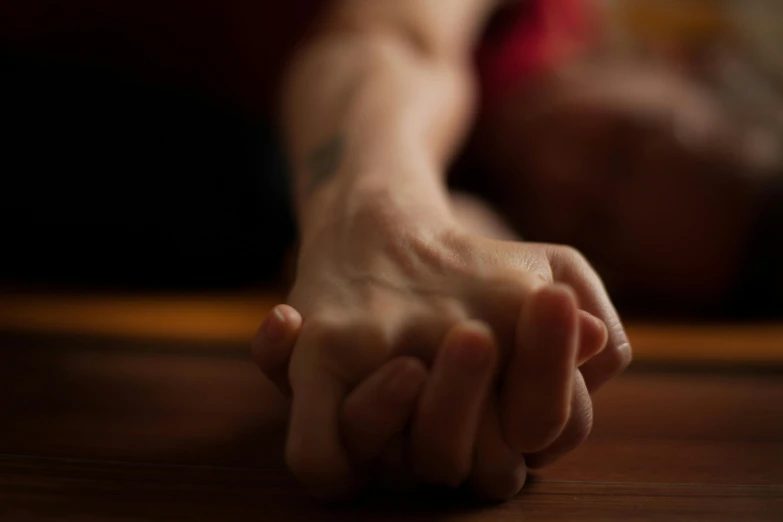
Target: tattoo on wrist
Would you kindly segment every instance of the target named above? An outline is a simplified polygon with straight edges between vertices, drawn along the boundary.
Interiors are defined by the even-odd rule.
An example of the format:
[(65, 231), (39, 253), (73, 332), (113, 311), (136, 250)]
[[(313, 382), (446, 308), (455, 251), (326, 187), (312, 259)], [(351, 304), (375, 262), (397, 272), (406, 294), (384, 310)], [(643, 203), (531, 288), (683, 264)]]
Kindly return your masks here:
[(342, 162), (345, 146), (345, 140), (344, 136), (338, 134), (331, 138), (313, 151), (307, 158), (307, 163), (309, 174), (309, 183), (307, 187), (307, 193), (311, 194), (332, 178), (338, 172)]

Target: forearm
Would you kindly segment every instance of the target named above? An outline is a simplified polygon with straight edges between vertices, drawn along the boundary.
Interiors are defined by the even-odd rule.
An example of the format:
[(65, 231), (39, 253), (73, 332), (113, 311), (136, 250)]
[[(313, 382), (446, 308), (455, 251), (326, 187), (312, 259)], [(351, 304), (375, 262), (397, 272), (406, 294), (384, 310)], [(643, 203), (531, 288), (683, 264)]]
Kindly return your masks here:
[(455, 151), (470, 120), (473, 103), (472, 80), (467, 61), (458, 54), (427, 50), (405, 35), (389, 31), (356, 30), (337, 28), (323, 32), (309, 43), (294, 60), (284, 88), (283, 117), (301, 234), (307, 235), (325, 222), (351, 218), (369, 210), (410, 213), (418, 218), (433, 214), (448, 218), (444, 177), (448, 161)]

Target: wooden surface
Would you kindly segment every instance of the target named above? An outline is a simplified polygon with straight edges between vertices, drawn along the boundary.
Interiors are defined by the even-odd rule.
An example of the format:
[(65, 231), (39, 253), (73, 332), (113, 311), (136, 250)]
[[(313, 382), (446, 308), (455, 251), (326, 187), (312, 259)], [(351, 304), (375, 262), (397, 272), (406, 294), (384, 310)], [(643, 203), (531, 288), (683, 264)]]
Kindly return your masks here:
[[(168, 334), (120, 335), (121, 327), (108, 328), (94, 307), (93, 328), (79, 333), (72, 330), (6, 324), (0, 328), (0, 386), (0, 521), (190, 520), (396, 520), (645, 521), (783, 521), (783, 365), (767, 364), (686, 366), (643, 362), (596, 396), (596, 427), (586, 445), (535, 478), (515, 500), (498, 506), (476, 506), (463, 497), (369, 496), (347, 507), (327, 509), (312, 502), (287, 473), (280, 459), (286, 406), (250, 363), (245, 340), (233, 337), (245, 327), (242, 313), (250, 314), (247, 303), (217, 309), (207, 300), (173, 308), (181, 317)], [(646, 326), (650, 340), (660, 343), (661, 351), (721, 337), (735, 352), (775, 350), (774, 327), (747, 328), (736, 347), (716, 330)], [(210, 337), (203, 322), (210, 318), (226, 329)], [(156, 300), (163, 310), (174, 301)]]
[[(127, 296), (67, 294), (39, 294), (3, 292), (0, 287), (0, 331), (47, 333), (62, 335), (84, 335), (143, 340), (205, 341), (243, 343), (250, 339), (265, 315), (282, 298), (268, 295), (158, 296)], [(643, 363), (676, 363), (684, 365), (783, 365), (783, 322), (760, 324), (706, 324), (700, 325), (632, 324), (626, 325), (634, 348), (635, 361)]]

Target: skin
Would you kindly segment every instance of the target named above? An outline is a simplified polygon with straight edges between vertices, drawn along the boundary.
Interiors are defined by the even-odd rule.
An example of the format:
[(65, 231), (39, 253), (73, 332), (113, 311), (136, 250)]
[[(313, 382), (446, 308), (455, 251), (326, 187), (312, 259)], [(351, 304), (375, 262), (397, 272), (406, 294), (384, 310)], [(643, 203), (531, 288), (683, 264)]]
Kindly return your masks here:
[[(596, 273), (577, 251), (563, 246), (518, 242), (492, 225), (482, 210), (470, 217), (446, 189), (445, 175), (476, 109), (471, 59), (473, 45), (497, 1), (481, 0), (335, 0), (291, 63), (283, 89), (281, 115), (293, 178), (301, 244), (296, 281), (287, 303), (262, 326), (252, 348), (261, 369), (293, 398), (286, 456), (293, 473), (319, 497), (331, 499), (352, 495), (369, 478), (399, 478), (403, 483), (468, 484), (484, 498), (505, 498), (519, 491), (528, 467), (550, 462), (580, 442), (588, 434), (592, 417), (589, 396), (628, 365), (632, 355), (620, 321)], [(211, 78), (205, 87), (250, 110), (266, 105), (264, 89), (254, 79), (254, 7), (247, 2), (208, 3), (182, 18), (178, 10), (118, 2), (106, 9), (75, 2), (40, 2), (10, 3), (1, 18), (15, 48), (58, 52), (62, 50), (56, 35), (76, 36), (88, 62), (116, 47), (124, 51), (111, 59), (111, 66), (122, 67), (123, 52), (130, 71), (137, 67), (189, 85), (194, 78)], [(532, 401), (525, 381), (533, 375), (547, 400)], [(181, 45), (170, 47), (173, 32)]]
[[(522, 487), (527, 467), (544, 466), (578, 445), (588, 434), (593, 419), (589, 395), (629, 364), (631, 348), (598, 276), (577, 251), (562, 246), (520, 242), (487, 211), (445, 190), (445, 173), (475, 110), (469, 64), (472, 44), (495, 3), (487, 0), (336, 0), (293, 62), (285, 85), (283, 118), (293, 170), (302, 245), (297, 280), (287, 305), (281, 305), (263, 324), (253, 344), (254, 357), (265, 374), (294, 399), (286, 455), (293, 472), (321, 498), (337, 498), (352, 494), (368, 477), (454, 486), (466, 483), (484, 498), (508, 498)], [(720, 165), (735, 159), (714, 155), (704, 143), (715, 142), (722, 153), (735, 138), (703, 136), (722, 125), (703, 98), (671, 83), (661, 91), (631, 88), (626, 76), (607, 81), (603, 70), (601, 88), (578, 77), (568, 94), (548, 86), (542, 94), (500, 108), (507, 118), (488, 131), (490, 160), (514, 159), (497, 169), (503, 174), (531, 171), (536, 192), (505, 186), (525, 220), (543, 227), (530, 235), (584, 247), (594, 259), (609, 258), (627, 271), (610, 270), (630, 294), (681, 300), (686, 295), (710, 302), (737, 264), (738, 241), (751, 214), (752, 193), (729, 181), (716, 184), (705, 199), (703, 179), (681, 177), (660, 184), (659, 174), (703, 173), (713, 166), (704, 157), (720, 157)], [(97, 23), (120, 22), (119, 40), (138, 38), (144, 45), (121, 46), (148, 52), (138, 63), (160, 63), (167, 72), (187, 63), (190, 71), (205, 55), (188, 58), (165, 52), (170, 30), (158, 41), (146, 20), (196, 39), (178, 50), (211, 48), (204, 71), (221, 52), (236, 60), (234, 44), (254, 35), (253, 8), (229, 2), (216, 13), (246, 21), (252, 29), (240, 39), (230, 23), (224, 34), (198, 30), (215, 17), (214, 4), (183, 19), (177, 11), (126, 4), (136, 16), (96, 16)], [(88, 36), (107, 32), (72, 25), (92, 22), (78, 2), (30, 2), (1, 16), (15, 46), (47, 47), (48, 35), (85, 33), (80, 49), (104, 48)], [(627, 169), (634, 178), (607, 181), (601, 176), (617, 172), (616, 150), (603, 146), (619, 134), (646, 135)], [(248, 108), (261, 106), (257, 85), (241, 70), (219, 70), (227, 91)], [(52, 3), (59, 14), (25, 35), (27, 16), (50, 12)], [(663, 186), (672, 190), (657, 193), (666, 217), (636, 203)], [(602, 237), (600, 225), (609, 222), (627, 226)], [(575, 163), (600, 166), (595, 172), (568, 171)], [(599, 145), (582, 149), (573, 145), (585, 137), (597, 139)], [(684, 248), (672, 247), (670, 230), (692, 232), (677, 236)], [(684, 218), (699, 214), (705, 221), (683, 228)], [(589, 224), (586, 236), (572, 224)], [(569, 121), (590, 127), (574, 130)], [(609, 188), (596, 196), (594, 187)]]
[(528, 466), (547, 464), (579, 444), (588, 434), (593, 420), (589, 396), (626, 367), (632, 355), (623, 327), (596, 273), (577, 251), (563, 246), (512, 241), (485, 230), (458, 211), (445, 186), (446, 168), (470, 123), (475, 104), (469, 59), (476, 36), (495, 3), (484, 0), (449, 0), (447, 10), (441, 2), (413, 0), (336, 1), (317, 32), (294, 59), (284, 86), (283, 120), (293, 174), (301, 243), (296, 280), (287, 302), (266, 319), (253, 343), (253, 355), (264, 373), (293, 395), (285, 457), (293, 473), (319, 498), (339, 500), (355, 493), (369, 476), (398, 476), (403, 480), (455, 487), (466, 483), (484, 498), (502, 499), (519, 492)]

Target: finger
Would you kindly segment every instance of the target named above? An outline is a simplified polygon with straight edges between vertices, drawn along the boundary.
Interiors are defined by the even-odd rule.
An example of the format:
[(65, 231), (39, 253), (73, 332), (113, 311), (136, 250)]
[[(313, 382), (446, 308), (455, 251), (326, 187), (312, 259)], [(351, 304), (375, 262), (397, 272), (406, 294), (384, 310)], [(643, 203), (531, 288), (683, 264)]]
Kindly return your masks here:
[(550, 445), (560, 434), (568, 419), (572, 392), (579, 336), (578, 310), (575, 296), (568, 286), (554, 284), (543, 288), (530, 295), (524, 305), (517, 328), (515, 345), (501, 394), (501, 411), (505, 437), (509, 445), (520, 453), (534, 453)]
[(547, 448), (537, 453), (524, 455), (528, 465), (532, 469), (542, 468), (551, 464), (577, 447), (586, 440), (591, 431), (593, 423), (593, 413), (591, 400), (581, 373), (577, 371), (575, 375), (575, 379), (571, 407), (571, 413), (568, 421), (560, 436)]
[(347, 392), (347, 385), (328, 371), (328, 365), (318, 360), (318, 352), (311, 345), (297, 346), (291, 362), (291, 381), (293, 396), (288, 435), (285, 449), (286, 461), (293, 474), (318, 498), (332, 500), (347, 498), (358, 490), (359, 483), (342, 444), (339, 423), (339, 416), (342, 404)]
[(580, 366), (603, 350), (608, 342), (608, 331), (605, 324), (600, 319), (582, 310), (578, 310), (579, 332), (580, 337), (577, 361), (577, 365)]
[(288, 370), (290, 359), (302, 322), (302, 317), (295, 309), (287, 305), (278, 305), (267, 316), (255, 335), (251, 345), (251, 352), (255, 362), (267, 378), (271, 380), (283, 394), (290, 395), (291, 389), (288, 380)]
[(497, 406), (494, 401), (490, 399), (485, 410), (476, 440), (476, 448), (470, 482), (472, 489), (479, 497), (489, 500), (506, 500), (517, 494), (522, 488), (525, 482), (527, 471), (524, 457), (506, 444), (502, 431)]
[(589, 392), (593, 393), (608, 381), (620, 373), (630, 364), (632, 357), (630, 344), (621, 321), (599, 277), (586, 261), (580, 256), (565, 256), (563, 249), (554, 249), (549, 253), (555, 281), (566, 283), (574, 289), (582, 309), (604, 322), (608, 332), (608, 341), (605, 348), (598, 354), (593, 357), (580, 368)]
[(467, 322), (453, 327), (446, 337), (436, 356), (433, 369), (417, 408), (411, 432), (411, 455), (414, 472), (427, 482), (456, 487), (466, 479), (470, 470), (475, 438), (484, 402), (492, 381), (497, 352), (491, 331), (480, 322)]
[(347, 396), (342, 409), (341, 424), (344, 444), (349, 455), (357, 466), (363, 467), (378, 457), (383, 447), (397, 434), (403, 430), (415, 411), (417, 400), (427, 378), (426, 368), (420, 360), (410, 357), (400, 357), (387, 363), (364, 381)]

